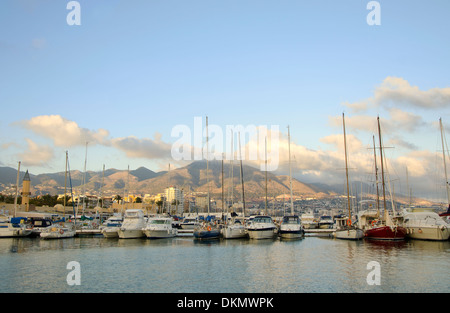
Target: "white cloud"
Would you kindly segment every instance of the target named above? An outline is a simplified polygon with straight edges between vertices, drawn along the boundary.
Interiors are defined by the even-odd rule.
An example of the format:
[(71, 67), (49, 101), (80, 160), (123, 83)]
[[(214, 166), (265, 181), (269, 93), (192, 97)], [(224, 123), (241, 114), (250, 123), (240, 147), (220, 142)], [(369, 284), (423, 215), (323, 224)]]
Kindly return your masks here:
[(344, 105), (350, 108), (355, 112), (359, 112), (367, 110), (370, 107), (378, 107), (382, 106), (387, 107), (391, 107), (393, 104), (408, 107), (413, 107), (425, 109), (434, 109), (448, 107), (450, 106), (450, 87), (442, 88), (432, 88), (428, 90), (421, 90), (416, 86), (412, 86), (409, 82), (402, 78), (398, 77), (387, 77), (380, 86), (377, 86), (374, 92), (374, 96), (363, 100), (352, 103), (345, 102)]
[(28, 145), (27, 149), (23, 153), (19, 154), (19, 158), (23, 161), (21, 162), (26, 166), (46, 166), (49, 161), (54, 158), (54, 154), (53, 150), (50, 146), (44, 145), (39, 145), (34, 142), (30, 139), (26, 139)]
[(147, 138), (140, 139), (134, 136), (130, 136), (121, 138), (116, 138), (111, 140), (112, 146), (116, 148), (125, 152), (128, 157), (136, 158), (157, 159), (169, 158), (171, 155), (171, 144), (166, 143), (161, 140), (161, 135), (158, 133), (155, 134), (155, 139), (151, 139)]
[(34, 117), (27, 121), (22, 122), (23, 125), (37, 134), (50, 139), (54, 142), (55, 146), (64, 147), (83, 146), (88, 142), (91, 144), (109, 144), (107, 137), (108, 137), (109, 133), (107, 130), (101, 129), (94, 131), (83, 128), (80, 127), (76, 122), (68, 120), (58, 115), (43, 115)]

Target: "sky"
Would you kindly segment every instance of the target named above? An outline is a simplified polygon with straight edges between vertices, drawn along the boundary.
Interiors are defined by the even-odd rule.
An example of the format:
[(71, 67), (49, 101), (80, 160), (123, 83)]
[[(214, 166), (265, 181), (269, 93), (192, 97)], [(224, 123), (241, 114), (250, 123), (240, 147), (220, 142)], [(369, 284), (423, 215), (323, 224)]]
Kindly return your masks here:
[[(246, 162), (259, 167), (264, 161), (261, 134), (267, 134), (270, 159), (278, 173), (288, 173), (290, 142), (292, 175), (307, 183), (345, 183), (343, 112), (345, 116), (348, 162), (350, 180), (374, 181), (373, 135), (379, 148), (376, 116), (379, 116), (389, 179), (397, 192), (446, 201), (439, 119), (450, 126), (450, 2), (446, 0), (417, 1), (413, 0), (377, 1), (379, 11), (366, 0), (331, 1), (273, 0), (76, 0), (79, 10), (66, 0), (1, 0), (0, 8), (0, 166), (20, 167), (34, 174), (64, 171), (66, 150), (72, 170), (86, 170), (101, 171), (103, 167), (120, 169), (146, 167), (156, 172), (188, 164), (199, 150), (217, 156), (231, 151), (229, 128), (257, 129), (257, 138), (250, 133), (242, 135), (243, 150), (259, 149), (256, 159), (244, 153)], [(192, 152), (189, 160), (174, 157), (173, 145), (181, 145)], [(234, 152), (239, 151), (236, 133), (233, 140)], [(208, 150), (206, 146), (206, 117), (208, 117)], [(379, 17), (379, 26), (367, 21)], [(78, 17), (80, 25), (71, 25)]]

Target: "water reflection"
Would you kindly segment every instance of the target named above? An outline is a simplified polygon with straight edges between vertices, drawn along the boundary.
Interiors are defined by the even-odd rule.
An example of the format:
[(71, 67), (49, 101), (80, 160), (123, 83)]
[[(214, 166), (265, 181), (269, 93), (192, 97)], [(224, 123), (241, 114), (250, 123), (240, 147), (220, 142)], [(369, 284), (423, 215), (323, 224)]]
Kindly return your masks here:
[[(360, 240), (348, 241), (322, 237), (309, 237), (302, 240), (289, 241), (273, 240), (248, 240), (242, 239), (230, 240), (196, 241), (191, 236), (152, 240), (146, 238), (134, 239), (107, 239), (100, 237), (76, 237), (57, 240), (42, 240), (38, 238), (9, 238), (0, 240), (0, 290), (7, 292), (154, 292), (444, 292), (448, 289), (450, 242), (405, 241), (397, 242)], [(73, 260), (80, 262), (82, 269), (82, 286), (71, 288), (66, 283), (67, 263)], [(381, 264), (381, 286), (368, 286), (366, 279), (368, 273), (367, 263), (375, 260)]]

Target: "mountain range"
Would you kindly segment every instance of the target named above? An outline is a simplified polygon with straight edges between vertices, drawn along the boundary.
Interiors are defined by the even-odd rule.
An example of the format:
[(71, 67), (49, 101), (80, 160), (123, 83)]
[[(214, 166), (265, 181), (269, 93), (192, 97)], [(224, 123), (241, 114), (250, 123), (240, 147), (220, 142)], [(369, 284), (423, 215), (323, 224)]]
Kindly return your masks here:
[[(98, 172), (89, 171), (85, 173), (75, 170), (70, 173), (70, 179), (67, 183), (67, 188), (70, 188), (70, 181), (73, 188), (84, 189), (89, 193), (98, 193), (101, 188), (103, 179), (103, 194), (123, 194), (124, 188), (133, 194), (155, 194), (163, 192), (168, 186), (173, 185), (186, 191), (208, 192), (208, 182), (206, 173), (207, 161), (195, 161), (186, 166), (168, 171), (155, 172), (144, 167), (129, 171), (125, 170), (110, 169)], [(65, 172), (34, 175), (29, 172), (33, 194), (59, 194), (63, 193), (65, 182)], [(265, 196), (265, 189), (266, 173), (248, 165), (243, 165), (244, 186), (246, 199), (258, 198)], [(224, 190), (227, 195), (233, 185), (234, 195), (240, 195), (242, 191), (239, 163), (232, 165), (224, 161), (223, 171), (224, 175)], [(320, 187), (293, 179), (292, 182), (294, 195), (301, 195), (307, 197), (324, 197), (333, 195), (337, 193), (325, 185)], [(277, 175), (267, 172), (268, 197), (290, 194), (289, 181), (289, 175)], [(209, 171), (209, 188), (212, 195), (220, 195), (222, 191), (222, 161), (210, 161), (208, 165)], [(0, 186), (16, 185), (17, 170), (9, 167), (0, 167)], [(20, 186), (24, 176), (25, 172), (20, 172)], [(83, 186), (84, 175), (87, 183)]]

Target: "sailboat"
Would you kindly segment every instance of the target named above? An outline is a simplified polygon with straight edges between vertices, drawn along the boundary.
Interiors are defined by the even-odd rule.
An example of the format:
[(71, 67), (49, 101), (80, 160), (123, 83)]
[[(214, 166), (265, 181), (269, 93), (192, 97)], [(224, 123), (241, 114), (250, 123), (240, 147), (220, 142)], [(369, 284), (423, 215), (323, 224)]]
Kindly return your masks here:
[[(215, 224), (210, 221), (204, 221), (203, 223), (196, 226), (193, 233), (195, 239), (204, 240), (220, 239), (220, 232), (219, 228)], [(207, 168), (206, 172), (208, 192), (207, 197), (208, 219), (210, 212), (210, 195), (209, 172), (209, 163), (208, 130), (208, 117), (206, 117), (206, 135), (207, 155), (206, 159), (207, 163)]]
[[(368, 225), (366, 227), (364, 236), (369, 239), (384, 240), (404, 240), (406, 236), (407, 232), (405, 228), (393, 222), (391, 218), (387, 209), (385, 190), (384, 169), (384, 164), (381, 131), (379, 117), (377, 117), (378, 128), (379, 136), (382, 177), (383, 203), (384, 201), (384, 216), (379, 220), (374, 220)], [(378, 194), (377, 197), (378, 200)]]
[(447, 172), (445, 159), (446, 159), (445, 155), (444, 142), (444, 132), (442, 123), (442, 119), (441, 118), (439, 119), (440, 125), (441, 138), (443, 153), (443, 158), (444, 166), (445, 178), (447, 197), (447, 211), (438, 215), (441, 217), (448, 223), (450, 222), (450, 198), (449, 185), (447, 176)]
[[(76, 235), (76, 227), (75, 222), (66, 222), (64, 217), (64, 221), (54, 224), (41, 231), (40, 238), (45, 239), (54, 239), (71, 238)], [(68, 158), (68, 153), (66, 150), (66, 157), (65, 180), (65, 184), (64, 207), (64, 215), (65, 215), (66, 188), (67, 178), (67, 173), (69, 173), (69, 178), (71, 191), (73, 211), (75, 218), (75, 211), (71, 179), (70, 172), (70, 168)]]
[(345, 162), (346, 174), (347, 196), (348, 218), (344, 227), (340, 229), (337, 229), (335, 233), (335, 237), (339, 239), (347, 239), (358, 240), (363, 238), (364, 234), (362, 230), (355, 226), (352, 222), (352, 216), (351, 203), (349, 193), (348, 165), (347, 160), (347, 147), (346, 138), (345, 125), (344, 112), (343, 115), (343, 124), (344, 140)]
[[(245, 227), (244, 222), (245, 224), (245, 201), (243, 201), (243, 218), (239, 220), (237, 213), (233, 212), (231, 214), (231, 220), (226, 219), (225, 226), (221, 230), (222, 237), (225, 239), (233, 239), (244, 238), (248, 237)], [(242, 196), (244, 200), (244, 185), (243, 176), (242, 159), (241, 157), (240, 164), (241, 181), (242, 187)], [(231, 184), (233, 184), (233, 176), (231, 175)], [(240, 145), (240, 137), (239, 139), (239, 147)], [(233, 151), (233, 142), (232, 144), (232, 151)], [(231, 174), (233, 169), (231, 166)], [(234, 160), (234, 154), (232, 153), (233, 158)], [(222, 176), (223, 178), (223, 171)], [(233, 134), (232, 137), (233, 139)]]
[[(291, 163), (290, 146), (290, 130), (288, 125), (288, 136), (289, 158), (289, 169), (290, 191), (291, 214), (283, 216), (279, 231), (279, 235), (281, 239), (300, 239), (304, 237), (304, 231), (303, 226), (301, 220), (298, 216), (294, 214), (293, 198), (292, 179)], [(267, 205), (267, 167), (266, 169), (266, 207)], [(266, 168), (267, 166), (267, 155), (266, 157)]]

